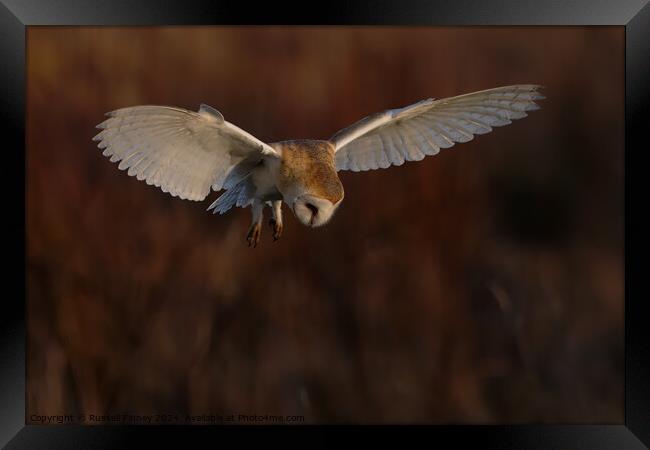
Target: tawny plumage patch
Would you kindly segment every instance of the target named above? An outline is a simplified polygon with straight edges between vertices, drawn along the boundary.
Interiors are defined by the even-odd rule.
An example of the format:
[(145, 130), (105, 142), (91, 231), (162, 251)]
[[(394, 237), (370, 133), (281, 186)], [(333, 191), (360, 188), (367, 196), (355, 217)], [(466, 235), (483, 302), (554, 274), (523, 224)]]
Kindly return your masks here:
[(271, 144), (275, 148), (279, 148), (283, 156), (278, 179), (278, 186), (281, 191), (288, 186), (298, 183), (304, 186), (308, 192), (328, 200), (334, 204), (343, 199), (344, 194), (343, 187), (336, 173), (334, 162), (334, 146), (328, 141), (304, 140), (293, 140)]
[(512, 85), (438, 100), (428, 99), (403, 108), (389, 110), (369, 116), (338, 132), (329, 140), (295, 140), (266, 144), (225, 120), (221, 112), (202, 104), (198, 112), (166, 106), (139, 106), (119, 109), (108, 114), (109, 118), (96, 127), (103, 130), (94, 138), (112, 162), (120, 161), (119, 168), (182, 199), (203, 200), (212, 191), (226, 190), (208, 209), (223, 214), (234, 206), (243, 207), (251, 206), (253, 219), (247, 238), (250, 245), (255, 246), (259, 240), (264, 206), (271, 206), (274, 241), (281, 236), (282, 228), (282, 202), (288, 204), (298, 219), (307, 226), (316, 227), (327, 223), (342, 202), (345, 192), (336, 172), (342, 170), (361, 171), (400, 165), (407, 161), (416, 161), (459, 143), (526, 116), (526, 112), (538, 108), (535, 100), (543, 99), (536, 85)]

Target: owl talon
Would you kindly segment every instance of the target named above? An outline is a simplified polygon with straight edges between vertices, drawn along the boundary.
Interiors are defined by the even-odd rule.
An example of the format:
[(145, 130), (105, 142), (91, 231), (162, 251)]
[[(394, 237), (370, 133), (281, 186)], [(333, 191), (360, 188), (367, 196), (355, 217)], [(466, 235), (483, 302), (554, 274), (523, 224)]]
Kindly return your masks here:
[(261, 233), (261, 222), (257, 222), (252, 224), (249, 230), (247, 237), (248, 246), (255, 248), (259, 242)]
[(282, 234), (283, 226), (282, 222), (279, 222), (272, 218), (271, 218), (269, 222), (269, 224), (271, 227), (273, 231), (273, 236), (272, 234), (273, 240), (274, 242), (278, 240), (281, 236)]

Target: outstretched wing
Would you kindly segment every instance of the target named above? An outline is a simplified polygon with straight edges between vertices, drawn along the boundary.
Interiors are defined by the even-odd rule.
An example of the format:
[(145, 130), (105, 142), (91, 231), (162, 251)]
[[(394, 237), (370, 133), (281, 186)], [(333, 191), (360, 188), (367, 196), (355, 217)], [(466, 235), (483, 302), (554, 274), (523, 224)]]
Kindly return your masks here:
[(488, 133), (495, 127), (510, 124), (512, 120), (527, 117), (526, 111), (540, 108), (534, 101), (545, 98), (536, 91), (541, 87), (537, 85), (515, 85), (491, 89), (439, 100), (427, 99), (401, 109), (389, 110), (369, 116), (335, 134), (330, 140), (336, 148), (335, 161), (337, 170), (363, 171), (403, 164), (406, 161), (418, 161), (429, 155), (437, 154), (441, 148), (448, 148), (459, 142), (466, 142), (473, 139), (474, 135)]
[(219, 112), (206, 105), (202, 105), (198, 113), (180, 108), (161, 106), (137, 106), (120, 109), (108, 113), (109, 118), (96, 127), (103, 130), (93, 138), (112, 162), (121, 161), (118, 167), (122, 170), (128, 169), (128, 175), (159, 187), (165, 192), (183, 199), (202, 200), (209, 194), (211, 186), (216, 192), (221, 189), (231, 168), (245, 158), (280, 157), (273, 148), (225, 120)]

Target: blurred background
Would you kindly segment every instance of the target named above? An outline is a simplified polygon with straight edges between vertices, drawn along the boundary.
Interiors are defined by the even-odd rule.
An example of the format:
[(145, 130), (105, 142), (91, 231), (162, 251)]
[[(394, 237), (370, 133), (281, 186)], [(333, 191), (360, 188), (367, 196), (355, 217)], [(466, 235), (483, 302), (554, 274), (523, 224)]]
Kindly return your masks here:
[[(312, 423), (623, 423), (623, 326), (624, 36), (622, 27), (393, 28), (389, 27), (28, 27), (27, 192), (28, 423), (32, 414), (299, 414)], [(179, 200), (118, 170), (91, 141), (106, 111), (139, 104), (172, 105), (196, 110), (202, 101), (220, 110), (228, 120), (266, 142), (295, 138), (325, 139), (365, 115), (432, 97), (441, 98), (504, 85), (527, 83), (544, 84), (542, 109), (521, 120), (417, 163), (364, 173), (340, 172), (347, 198), (327, 227), (312, 230), (300, 225), (286, 207), (284, 236), (274, 244), (266, 221), (260, 246), (250, 250), (245, 241), (251, 211), (236, 209), (223, 217), (205, 212), (215, 193), (202, 203)]]

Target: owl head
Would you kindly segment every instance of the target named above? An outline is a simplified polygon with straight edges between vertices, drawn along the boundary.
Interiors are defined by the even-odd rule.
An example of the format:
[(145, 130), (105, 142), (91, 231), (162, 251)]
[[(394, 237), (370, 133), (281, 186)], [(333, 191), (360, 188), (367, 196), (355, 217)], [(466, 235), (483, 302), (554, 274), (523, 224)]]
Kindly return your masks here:
[(334, 163), (334, 152), (331, 143), (324, 141), (294, 141), (293, 145), (288, 145), (283, 148), (283, 159), (278, 185), (282, 192), (285, 201), (290, 207), (300, 222), (309, 227), (316, 227), (326, 224), (331, 218), (344, 198), (343, 186), (337, 174)]

